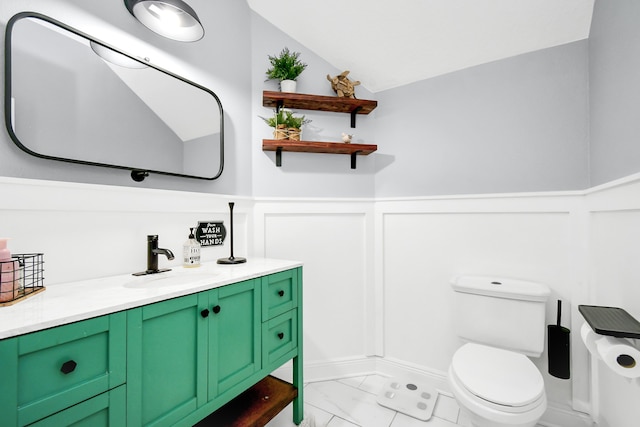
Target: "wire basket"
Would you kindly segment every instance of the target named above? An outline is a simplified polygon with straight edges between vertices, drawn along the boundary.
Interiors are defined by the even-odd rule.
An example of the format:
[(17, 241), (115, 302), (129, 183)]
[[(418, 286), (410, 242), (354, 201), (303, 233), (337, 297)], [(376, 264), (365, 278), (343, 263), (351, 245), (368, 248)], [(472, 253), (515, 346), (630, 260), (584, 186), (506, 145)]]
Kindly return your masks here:
[(24, 298), (34, 295), (39, 292), (44, 290), (43, 263), (43, 253), (37, 253), (35, 254), (13, 254), (11, 260), (7, 261), (0, 261), (0, 306), (11, 305)]

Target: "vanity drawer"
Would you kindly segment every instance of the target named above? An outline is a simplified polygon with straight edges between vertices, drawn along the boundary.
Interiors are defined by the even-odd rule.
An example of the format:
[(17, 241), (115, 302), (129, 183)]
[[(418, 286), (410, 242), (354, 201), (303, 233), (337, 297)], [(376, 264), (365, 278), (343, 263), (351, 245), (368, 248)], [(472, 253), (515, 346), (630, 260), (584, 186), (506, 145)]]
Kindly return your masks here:
[(18, 416), (18, 425), (23, 426), (97, 395), (125, 382), (126, 334), (125, 313), (117, 313), (14, 338), (14, 342), (17, 373), (17, 388), (16, 393)]
[(41, 420), (28, 427), (58, 427), (63, 426), (84, 427), (121, 427), (126, 425), (126, 385), (122, 385), (114, 389), (96, 396)]
[(268, 366), (276, 362), (281, 358), (297, 347), (297, 309), (294, 309), (263, 323), (263, 356), (264, 366)]
[(296, 268), (267, 276), (262, 278), (262, 320), (263, 322), (297, 307), (298, 271)]

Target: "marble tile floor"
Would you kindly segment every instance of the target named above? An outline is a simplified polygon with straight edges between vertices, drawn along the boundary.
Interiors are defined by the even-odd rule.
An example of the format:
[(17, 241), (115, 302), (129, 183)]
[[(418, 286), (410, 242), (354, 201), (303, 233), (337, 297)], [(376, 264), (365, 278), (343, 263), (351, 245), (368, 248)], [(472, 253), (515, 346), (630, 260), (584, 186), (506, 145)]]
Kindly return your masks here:
[[(331, 381), (314, 382), (306, 384), (304, 389), (305, 409), (305, 419), (313, 419), (316, 427), (446, 427), (469, 426), (460, 415), (458, 407), (453, 398), (440, 394), (436, 404), (432, 418), (427, 422), (416, 419), (377, 404), (376, 398), (388, 378), (378, 375), (369, 376), (348, 378)], [(266, 427), (296, 427), (292, 420), (292, 410), (290, 405), (270, 422)]]
[[(377, 404), (377, 396), (388, 378), (378, 375), (349, 378), (330, 381), (314, 382), (306, 384), (304, 389), (305, 411), (305, 421), (302, 425), (312, 427), (463, 427), (471, 426), (453, 398), (440, 393), (432, 417), (427, 421), (422, 421)], [(296, 427), (292, 420), (292, 409), (290, 405), (266, 425), (266, 427)]]

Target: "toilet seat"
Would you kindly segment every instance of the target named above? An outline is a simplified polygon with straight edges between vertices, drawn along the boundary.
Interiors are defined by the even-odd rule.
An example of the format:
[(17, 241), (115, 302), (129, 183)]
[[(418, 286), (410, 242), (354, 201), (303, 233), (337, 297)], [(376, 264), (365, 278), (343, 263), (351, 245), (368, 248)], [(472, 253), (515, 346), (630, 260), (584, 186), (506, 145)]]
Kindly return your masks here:
[(546, 400), (544, 392), (544, 382), (542, 376), (534, 364), (524, 355), (510, 351), (495, 348), (473, 343), (466, 343), (454, 355), (450, 368), (451, 379), (471, 395), (469, 397), (481, 400), (480, 404), (511, 413), (525, 412), (540, 405), (542, 401)]

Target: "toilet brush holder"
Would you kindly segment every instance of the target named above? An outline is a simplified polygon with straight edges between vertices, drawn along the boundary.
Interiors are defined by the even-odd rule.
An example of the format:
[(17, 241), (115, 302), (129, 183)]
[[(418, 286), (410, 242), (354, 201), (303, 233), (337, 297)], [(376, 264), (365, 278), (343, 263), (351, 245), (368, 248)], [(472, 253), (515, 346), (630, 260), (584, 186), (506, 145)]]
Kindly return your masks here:
[(555, 325), (548, 325), (547, 335), (548, 339), (547, 347), (548, 359), (548, 370), (549, 374), (557, 378), (564, 379), (570, 379), (570, 329), (561, 326), (562, 301), (558, 299), (557, 304), (557, 321)]

